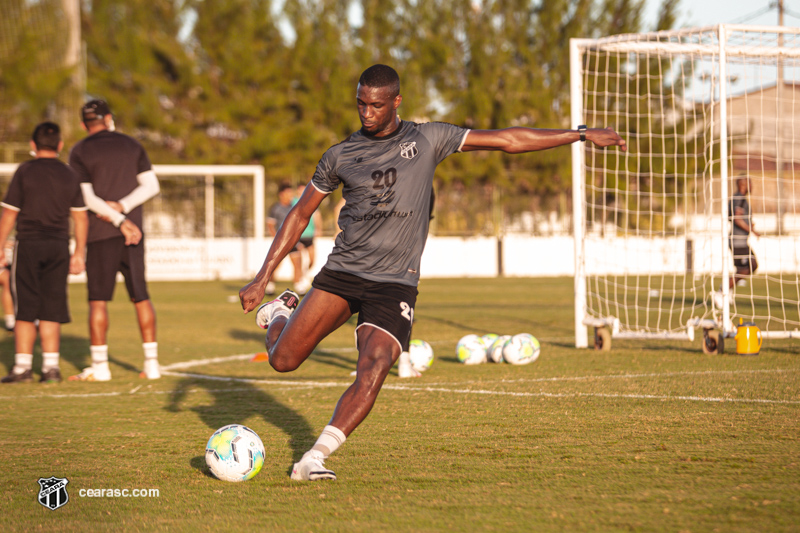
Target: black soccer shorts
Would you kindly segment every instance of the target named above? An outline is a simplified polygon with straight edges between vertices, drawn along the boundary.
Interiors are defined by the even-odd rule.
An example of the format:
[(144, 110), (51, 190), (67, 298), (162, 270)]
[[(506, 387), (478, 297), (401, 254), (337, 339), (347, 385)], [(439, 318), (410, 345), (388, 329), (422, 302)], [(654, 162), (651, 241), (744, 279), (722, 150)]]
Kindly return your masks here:
[(65, 323), (70, 322), (67, 294), (67, 283), (70, 259), (69, 244), (66, 239), (23, 240), (17, 241), (11, 280), (16, 310), (17, 321), (33, 322), (37, 319), (50, 322)]
[(746, 246), (738, 246), (732, 247), (733, 258), (735, 267), (739, 270), (744, 269), (748, 269), (751, 274), (755, 272), (758, 267), (758, 264), (755, 256), (752, 250), (749, 246), (745, 245)]
[(334, 294), (346, 300), (352, 313), (358, 313), (356, 335), (360, 326), (369, 325), (379, 328), (389, 334), (396, 340), (402, 351), (408, 351), (415, 303), (418, 293), (416, 287), (393, 283), (374, 282), (351, 274), (323, 268), (315, 277), (312, 284), (313, 288)]
[(86, 269), (89, 301), (109, 301), (113, 299), (117, 272), (121, 272), (124, 278), (126, 287), (131, 300), (136, 303), (149, 299), (145, 275), (144, 248), (144, 238), (136, 245), (126, 246), (124, 237), (114, 238), (92, 242), (87, 245), (87, 252)]

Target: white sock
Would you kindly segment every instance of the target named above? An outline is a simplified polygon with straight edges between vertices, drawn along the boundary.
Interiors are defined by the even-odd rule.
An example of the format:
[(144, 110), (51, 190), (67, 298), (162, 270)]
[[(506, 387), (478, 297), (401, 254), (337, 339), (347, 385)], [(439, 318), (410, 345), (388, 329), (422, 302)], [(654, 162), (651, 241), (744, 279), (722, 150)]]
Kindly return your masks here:
[(26, 371), (32, 369), (32, 364), (33, 354), (17, 353), (15, 355), (15, 364), (12, 371), (16, 374), (21, 374)]
[(154, 359), (158, 358), (158, 342), (148, 342), (142, 344), (144, 353), (145, 360)]
[(108, 364), (108, 345), (91, 345), (90, 350), (92, 362), (93, 369), (110, 371)]
[(42, 371), (45, 372), (52, 369), (59, 369), (59, 352), (43, 352), (43, 362)]
[(4, 316), (6, 328), (10, 330), (15, 328), (15, 315), (11, 314), (10, 315), (6, 315)]
[(345, 434), (337, 428), (331, 425), (327, 425), (312, 448), (311, 452), (317, 451), (321, 453), (325, 459), (340, 447), (345, 442), (346, 438)]

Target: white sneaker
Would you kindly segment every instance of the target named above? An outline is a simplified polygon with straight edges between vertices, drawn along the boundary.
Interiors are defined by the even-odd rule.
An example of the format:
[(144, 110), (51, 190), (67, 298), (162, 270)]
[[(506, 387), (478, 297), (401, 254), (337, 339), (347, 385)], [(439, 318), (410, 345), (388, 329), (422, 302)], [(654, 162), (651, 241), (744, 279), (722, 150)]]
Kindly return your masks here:
[(80, 374), (72, 376), (67, 379), (70, 381), (85, 381), (89, 382), (110, 381), (111, 377), (110, 371), (106, 369), (97, 369), (93, 367), (86, 367)]
[(159, 379), (161, 376), (160, 370), (160, 366), (157, 359), (145, 359), (144, 364), (144, 371), (140, 373), (140, 377), (145, 377), (148, 379)]
[(287, 289), (277, 298), (260, 306), (257, 311), (256, 316), (256, 324), (262, 329), (267, 329), (271, 321), (277, 316), (284, 316), (288, 318), (297, 307), (299, 302), (299, 296), (291, 290)]
[(421, 377), (421, 373), (414, 369), (412, 365), (410, 360), (410, 356), (409, 352), (402, 352), (399, 358), (398, 363), (398, 374), (399, 378), (404, 378)]
[(739, 287), (745, 287), (747, 286), (747, 282), (745, 279), (741, 279), (737, 281), (736, 285)]
[(294, 464), (291, 475), (291, 479), (297, 481), (313, 481), (327, 479), (336, 480), (336, 476), (334, 472), (324, 467), (324, 460), (321, 453), (316, 451), (310, 451), (305, 453), (300, 462)]
[(311, 287), (311, 283), (309, 282), (307, 278), (303, 278), (293, 285), (298, 295), (305, 295), (309, 291)]

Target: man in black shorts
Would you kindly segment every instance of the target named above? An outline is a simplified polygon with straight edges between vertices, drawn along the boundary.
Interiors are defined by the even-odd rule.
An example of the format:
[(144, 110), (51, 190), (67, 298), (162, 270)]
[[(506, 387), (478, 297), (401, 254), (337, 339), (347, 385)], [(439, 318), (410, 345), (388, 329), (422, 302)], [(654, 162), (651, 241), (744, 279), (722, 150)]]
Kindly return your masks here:
[[(76, 274), (83, 272), (88, 223), (88, 219), (80, 187), (80, 179), (69, 167), (57, 159), (63, 145), (58, 125), (45, 121), (34, 129), (31, 144), (37, 158), (20, 165), (14, 175), (2, 204), (3, 212), (0, 218), (0, 243), (5, 243), (16, 223), (17, 229), (17, 242), (13, 260), (11, 282), (16, 308), (15, 341), (15, 365), (1, 383), (31, 382), (33, 350), (37, 334), (37, 320), (43, 355), (41, 382), (60, 382), (60, 324), (70, 322), (67, 294), (67, 278), (69, 273)], [(71, 256), (69, 249), (69, 217), (74, 221), (75, 249)], [(5, 265), (7, 261), (4, 250), (0, 246), (0, 264)]]
[(156, 315), (148, 294), (145, 274), (142, 204), (160, 191), (159, 183), (144, 149), (137, 140), (115, 131), (114, 121), (108, 105), (103, 100), (92, 100), (83, 106), (81, 111), (83, 126), (90, 134), (71, 149), (69, 163), (82, 180), (81, 187), (87, 207), (98, 216), (90, 218), (86, 267), (88, 284), (90, 336), (92, 366), (70, 379), (81, 381), (109, 381), (111, 377), (108, 361), (107, 333), (108, 329), (107, 302), (112, 299), (118, 271), (123, 274), (128, 293), (135, 307), (143, 343), (144, 357), (144, 370), (141, 375), (150, 379), (160, 378), (156, 337)]
[[(376, 64), (362, 73), (357, 89), (356, 100), (362, 128), (325, 152), (318, 164), (310, 185), (282, 224), (256, 277), (239, 292), (245, 314), (258, 308), (256, 323), (267, 329), (266, 344), (271, 366), (281, 373), (297, 369), (322, 339), (349, 320), (352, 314), (358, 313), (356, 336), (358, 355), (356, 380), (342, 395), (330, 421), (310, 451), (293, 467), (291, 478), (297, 480), (335, 479), (335, 474), (324, 467), (324, 460), (337, 449), (370, 412), (385, 379), (401, 352), (408, 349), (422, 253), (428, 233), (432, 183), (436, 166), (453, 152), (488, 150), (519, 153), (542, 150), (589, 139), (599, 146), (619, 146), (625, 151), (625, 142), (611, 129), (546, 130), (517, 127), (500, 130), (469, 130), (446, 123), (418, 124), (400, 120), (397, 110), (401, 103), (399, 76), (392, 68)], [(315, 277), (312, 288), (298, 307), (298, 295), (286, 290), (278, 299), (260, 306), (268, 282), (277, 265), (293, 248), (321, 201), (341, 184), (345, 201), (338, 222), (343, 231), (337, 237), (325, 268)]]

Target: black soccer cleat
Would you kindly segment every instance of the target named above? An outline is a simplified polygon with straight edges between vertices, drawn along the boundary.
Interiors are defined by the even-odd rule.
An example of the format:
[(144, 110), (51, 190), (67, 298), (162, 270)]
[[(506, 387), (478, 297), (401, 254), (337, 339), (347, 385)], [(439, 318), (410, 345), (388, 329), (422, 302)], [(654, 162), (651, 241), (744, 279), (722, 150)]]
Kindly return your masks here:
[(32, 374), (32, 370), (28, 369), (21, 373), (14, 373), (12, 368), (12, 371), (6, 376), (0, 379), (0, 383), (30, 383), (33, 379)]
[(43, 372), (40, 378), (40, 383), (59, 383), (62, 381), (62, 377), (59, 368), (52, 368), (48, 370)]

